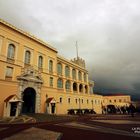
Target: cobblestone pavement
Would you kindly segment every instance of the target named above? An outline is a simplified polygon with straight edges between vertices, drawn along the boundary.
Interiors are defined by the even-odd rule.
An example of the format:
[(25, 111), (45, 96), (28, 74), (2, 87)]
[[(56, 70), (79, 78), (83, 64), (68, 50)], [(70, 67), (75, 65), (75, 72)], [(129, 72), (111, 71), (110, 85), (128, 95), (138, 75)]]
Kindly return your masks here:
[(36, 119), (32, 117), (26, 115), (22, 115), (22, 116), (15, 117), (1, 118), (0, 120), (0, 124), (9, 123), (9, 124), (14, 123), (35, 123), (36, 121)]
[(140, 125), (140, 121), (136, 121), (124, 120), (91, 120), (95, 122), (99, 122), (111, 124), (121, 124), (119, 125), (124, 124), (136, 124)]
[[(34, 139), (34, 138), (30, 136), (37, 135), (36, 130), (39, 130), (38, 140), (44, 139), (47, 137), (46, 134), (49, 136), (50, 135), (46, 132), (53, 131), (55, 135), (56, 134), (60, 135), (59, 139), (64, 140), (90, 140), (94, 139), (103, 140), (107, 139), (118, 140), (125, 140), (123, 139), (130, 140), (139, 140), (140, 138), (140, 115), (136, 116), (133, 118), (129, 116), (122, 115), (96, 115), (92, 116), (81, 116), (74, 118), (76, 119), (63, 120), (48, 122), (41, 122), (22, 124), (0, 124), (0, 140), (4, 139), (7, 140), (15, 140), (13, 139), (9, 139), (7, 138), (12, 138), (14, 135), (15, 139), (19, 139), (15, 137), (21, 137), (20, 138), (20, 140), (25, 139), (22, 135), (28, 132), (28, 138), (30, 139)], [(33, 126), (34, 130), (31, 129)]]
[(92, 125), (85, 122), (71, 122), (67, 123), (61, 124), (60, 123), (56, 125), (63, 126), (71, 128), (76, 128), (86, 130), (90, 130), (94, 131), (99, 132), (110, 134), (116, 134), (121, 136), (121, 135), (125, 136), (138, 137), (140, 138), (140, 133), (135, 133), (132, 131), (121, 130), (116, 128), (117, 129), (106, 127), (101, 126), (97, 125), (93, 125), (92, 123)]
[(42, 129), (32, 127), (30, 128), (25, 130), (20, 132), (20, 133), (15, 134), (17, 135), (13, 135), (7, 138), (4, 138), (4, 140), (57, 140), (61, 137), (61, 133), (50, 131)]

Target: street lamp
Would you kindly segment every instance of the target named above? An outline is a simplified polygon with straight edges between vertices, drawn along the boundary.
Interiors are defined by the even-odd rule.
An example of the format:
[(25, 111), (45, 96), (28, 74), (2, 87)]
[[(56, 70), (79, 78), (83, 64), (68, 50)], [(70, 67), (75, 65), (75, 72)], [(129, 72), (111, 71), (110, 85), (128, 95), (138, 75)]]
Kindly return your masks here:
[(80, 101), (80, 97), (79, 100), (79, 110), (81, 108)]
[(93, 108), (93, 100), (91, 101), (92, 105), (92, 110)]

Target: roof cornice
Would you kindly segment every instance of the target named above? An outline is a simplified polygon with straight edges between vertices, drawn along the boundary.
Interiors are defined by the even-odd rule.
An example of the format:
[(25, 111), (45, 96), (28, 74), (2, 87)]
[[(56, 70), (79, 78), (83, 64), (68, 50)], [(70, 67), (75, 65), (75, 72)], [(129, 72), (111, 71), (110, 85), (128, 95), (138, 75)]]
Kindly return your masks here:
[(56, 49), (50, 45), (40, 39), (33, 35), (20, 29), (9, 23), (1, 19), (0, 18), (0, 23), (12, 29), (25, 36), (33, 40), (46, 47), (56, 52), (57, 54), (57, 49)]

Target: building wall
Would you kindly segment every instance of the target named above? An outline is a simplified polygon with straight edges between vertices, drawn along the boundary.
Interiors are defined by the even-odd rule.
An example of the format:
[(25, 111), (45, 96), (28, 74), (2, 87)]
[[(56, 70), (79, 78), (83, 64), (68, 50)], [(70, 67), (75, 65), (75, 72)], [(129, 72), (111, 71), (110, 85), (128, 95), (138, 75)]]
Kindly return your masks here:
[[(49, 48), (49, 47), (46, 46), (41, 44), (25, 35), (24, 35), (4, 24), (0, 22), (0, 90), (1, 88), (0, 95), (0, 116), (2, 116), (4, 100), (6, 98), (10, 95), (13, 94), (18, 94), (19, 90), (19, 81), (17, 81), (17, 76), (21, 75), (22, 71), (25, 67), (24, 61), (25, 53), (26, 50), (30, 50), (31, 52), (31, 61), (30, 65), (34, 67), (34, 68), (38, 70), (38, 56), (41, 55), (43, 56), (43, 68), (41, 74), (42, 78), (44, 79), (43, 81), (44, 85), (43, 83), (44, 88), (49, 86), (48, 78), (49, 80), (50, 75), (48, 72), (48, 62), (51, 58), (54, 62), (54, 70), (51, 76), (54, 76), (54, 81), (56, 81), (56, 74), (57, 76), (56, 69), (57, 55), (57, 51)], [(14, 44), (15, 46), (15, 53), (14, 62), (8, 62), (7, 59), (8, 44)], [(5, 77), (6, 75), (6, 68), (7, 66), (13, 68), (13, 72), (12, 77)], [(56, 86), (56, 82), (54, 82), (55, 88)]]
[[(42, 80), (43, 84), (39, 85), (42, 86), (38, 88), (38, 85), (34, 86), (38, 96), (38, 103), (41, 108), (37, 111), (41, 113), (46, 113), (47, 107), (46, 102), (47, 98), (53, 98), (56, 102), (56, 114), (66, 114), (68, 109), (94, 109), (98, 113), (102, 113), (102, 106), (103, 98), (106, 98), (103, 100), (107, 100), (107, 104), (110, 97), (102, 97), (104, 96), (94, 94), (92, 90), (93, 90), (94, 82), (90, 82), (88, 78), (88, 72), (85, 68), (85, 62), (79, 58), (70, 61), (62, 57), (57, 54), (57, 50), (47, 44), (23, 31), (20, 30), (7, 23), (0, 21), (0, 90), (0, 116), (4, 115), (3, 114), (4, 99), (8, 97), (9, 95), (16, 94), (22, 98), (21, 95), (25, 87), (34, 87), (32, 81), (23, 86), (21, 81), (17, 80), (17, 76), (23, 76), (23, 72), (30, 66), (37, 71)], [(15, 56), (13, 60), (7, 59), (7, 53), (9, 44), (14, 44), (15, 48)], [(26, 66), (24, 62), (25, 58), (25, 52), (30, 50), (31, 54), (31, 58), (30, 65)], [(13, 68), (13, 72), (11, 77), (6, 77), (6, 71), (7, 67)], [(43, 57), (43, 68), (38, 68), (38, 64), (39, 58), (38, 60), (39, 55)], [(59, 62), (62, 66), (62, 75), (58, 75), (57, 65)], [(65, 72), (65, 68), (67, 65), (70, 69), (70, 76), (66, 78)], [(59, 78), (62, 79), (63, 86), (62, 88), (58, 88), (57, 82)], [(50, 59), (53, 63), (53, 70), (51, 73), (49, 70), (49, 63)], [(72, 69), (76, 69), (76, 79), (72, 79)], [(66, 82), (68, 79), (70, 82), (70, 89), (66, 91)], [(76, 91), (73, 90), (73, 83), (77, 83), (78, 90)], [(78, 74), (80, 71), (81, 73), (82, 77), (79, 81)], [(53, 78), (53, 85), (50, 85), (50, 77)], [(83, 88), (82, 92), (80, 92), (79, 87), (81, 84)], [(81, 65), (80, 67), (77, 63), (79, 60)], [(86, 75), (86, 79), (84, 79), (84, 75)], [(81, 63), (84, 63), (83, 68)], [(70, 103), (68, 101), (70, 97)], [(86, 88), (88, 89), (86, 93)], [(61, 97), (61, 102), (59, 101)], [(27, 82), (25, 81), (24, 85)], [(75, 64), (74, 61), (75, 60), (76, 62)], [(25, 76), (26, 79), (26, 75)]]
[(12, 83), (8, 81), (0, 80), (0, 116), (2, 116), (4, 109), (3, 111), (4, 107), (4, 101), (9, 95), (16, 94), (18, 91), (17, 92), (18, 88), (18, 84), (16, 82), (12, 82)]
[(129, 106), (131, 102), (131, 97), (128, 95), (113, 95), (115, 96), (111, 95), (113, 96), (104, 96), (103, 101), (103, 105), (105, 106), (110, 105), (114, 105), (119, 107), (124, 106)]

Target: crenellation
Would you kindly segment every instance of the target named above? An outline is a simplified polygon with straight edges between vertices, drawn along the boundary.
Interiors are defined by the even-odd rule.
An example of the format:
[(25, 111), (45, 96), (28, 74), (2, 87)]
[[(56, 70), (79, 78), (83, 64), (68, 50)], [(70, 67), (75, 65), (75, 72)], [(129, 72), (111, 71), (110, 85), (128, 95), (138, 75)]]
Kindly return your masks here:
[(85, 68), (85, 60), (81, 59), (83, 58), (78, 57), (71, 60), (71, 61), (76, 64), (84, 68)]

